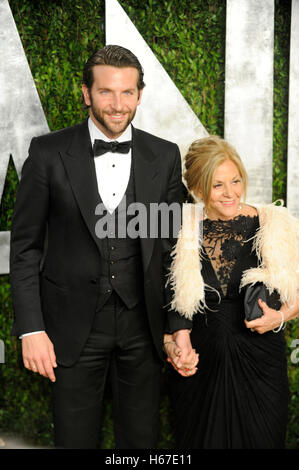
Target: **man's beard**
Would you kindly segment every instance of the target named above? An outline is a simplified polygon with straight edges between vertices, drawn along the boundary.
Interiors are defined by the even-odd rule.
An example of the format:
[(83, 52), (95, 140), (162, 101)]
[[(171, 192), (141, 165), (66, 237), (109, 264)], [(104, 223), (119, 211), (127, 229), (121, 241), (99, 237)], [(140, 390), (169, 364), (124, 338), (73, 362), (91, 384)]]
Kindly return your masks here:
[(119, 123), (119, 125), (115, 122), (115, 126), (111, 126), (111, 124), (105, 121), (105, 113), (103, 112), (100, 113), (95, 107), (92, 101), (91, 100), (91, 104), (90, 108), (94, 117), (103, 129), (107, 131), (107, 134), (113, 138), (116, 138), (125, 131), (134, 118), (136, 113), (136, 108), (135, 110), (128, 113), (126, 113), (128, 118), (124, 121), (126, 122)]

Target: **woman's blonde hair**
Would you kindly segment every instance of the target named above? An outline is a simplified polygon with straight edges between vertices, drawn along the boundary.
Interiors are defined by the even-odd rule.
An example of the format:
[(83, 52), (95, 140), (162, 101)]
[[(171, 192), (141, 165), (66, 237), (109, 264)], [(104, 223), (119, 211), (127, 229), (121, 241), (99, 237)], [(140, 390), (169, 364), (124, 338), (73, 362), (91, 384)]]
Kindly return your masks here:
[(208, 207), (215, 170), (223, 163), (227, 160), (231, 160), (236, 166), (239, 172), (242, 181), (243, 195), (245, 201), (246, 195), (248, 178), (247, 173), (239, 155), (232, 145), (220, 137), (212, 134), (211, 136), (194, 141), (190, 146), (185, 157), (185, 165), (184, 177), (189, 191), (193, 197), (198, 198), (200, 193), (200, 198)]

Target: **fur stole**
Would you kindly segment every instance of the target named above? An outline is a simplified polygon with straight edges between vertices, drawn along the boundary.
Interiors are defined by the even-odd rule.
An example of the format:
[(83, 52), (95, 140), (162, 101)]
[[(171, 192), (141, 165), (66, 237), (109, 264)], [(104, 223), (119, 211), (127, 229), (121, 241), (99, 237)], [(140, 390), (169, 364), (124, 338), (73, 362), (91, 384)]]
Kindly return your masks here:
[[(281, 302), (292, 305), (298, 296), (299, 282), (299, 220), (292, 216), (285, 207), (270, 204), (266, 205), (255, 205), (258, 212), (260, 227), (257, 231), (253, 241), (253, 248), (256, 252), (260, 266), (243, 271), (240, 287), (258, 282), (263, 282), (271, 293), (276, 289), (280, 296)], [(191, 320), (196, 312), (204, 313), (205, 306), (205, 288), (211, 288), (205, 285), (201, 273), (201, 256), (202, 234), (200, 230), (200, 223), (203, 218), (203, 204), (183, 204), (183, 221), (176, 245), (172, 253), (172, 261), (168, 281), (174, 293), (171, 303), (171, 308), (177, 311), (183, 316)]]

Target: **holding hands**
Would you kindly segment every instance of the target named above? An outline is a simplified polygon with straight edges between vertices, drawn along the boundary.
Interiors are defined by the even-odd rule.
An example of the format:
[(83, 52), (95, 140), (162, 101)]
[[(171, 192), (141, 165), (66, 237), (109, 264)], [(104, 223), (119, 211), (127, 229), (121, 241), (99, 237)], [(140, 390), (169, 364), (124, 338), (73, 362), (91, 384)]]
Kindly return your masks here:
[(192, 347), (189, 330), (179, 330), (171, 335), (164, 335), (164, 349), (167, 355), (167, 361), (171, 363), (174, 368), (178, 373), (184, 377), (188, 377), (193, 375), (197, 372), (198, 355)]

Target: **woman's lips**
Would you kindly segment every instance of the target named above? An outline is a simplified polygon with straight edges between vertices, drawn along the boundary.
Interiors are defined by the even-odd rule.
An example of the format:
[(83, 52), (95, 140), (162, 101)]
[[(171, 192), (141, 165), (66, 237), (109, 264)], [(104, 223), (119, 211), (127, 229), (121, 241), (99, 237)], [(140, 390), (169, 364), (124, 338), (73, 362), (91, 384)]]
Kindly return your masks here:
[(221, 204), (227, 206), (233, 206), (235, 203), (235, 201), (228, 201), (226, 202), (222, 201)]

